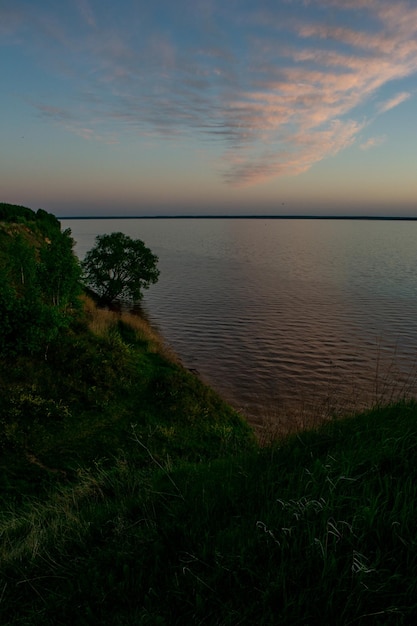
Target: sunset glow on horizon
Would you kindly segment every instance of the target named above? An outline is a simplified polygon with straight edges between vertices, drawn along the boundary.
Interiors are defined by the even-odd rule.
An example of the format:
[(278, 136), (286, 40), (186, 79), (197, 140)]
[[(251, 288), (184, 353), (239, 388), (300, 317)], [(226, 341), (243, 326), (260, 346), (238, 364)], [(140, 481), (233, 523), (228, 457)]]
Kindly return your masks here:
[(97, 0), (30, 1), (6, 0), (0, 4), (0, 27), (2, 100), (0, 201), (43, 208), (59, 216), (246, 214), (320, 214), (417, 216), (417, 144), (414, 131), (417, 125), (416, 88), (417, 64), (417, 6), (415, 2), (382, 0), (192, 0), (104, 3)]

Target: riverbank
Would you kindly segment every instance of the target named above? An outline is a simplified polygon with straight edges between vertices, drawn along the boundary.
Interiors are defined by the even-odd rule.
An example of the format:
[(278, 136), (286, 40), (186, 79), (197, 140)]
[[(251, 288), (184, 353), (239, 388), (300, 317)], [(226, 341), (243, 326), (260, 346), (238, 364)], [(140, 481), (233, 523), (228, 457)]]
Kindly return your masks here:
[(98, 310), (86, 299), (83, 314), (49, 349), (47, 361), (21, 358), (1, 365), (2, 408), (0, 622), (5, 625), (108, 624), (201, 624), (233, 626), (240, 624), (409, 624), (417, 614), (416, 486), (417, 408), (414, 403), (399, 404), (326, 425), (259, 448), (248, 425), (211, 390), (164, 354), (161, 344), (142, 319)]
[(3, 425), (1, 443), (5, 456), (11, 456), (15, 463), (26, 463), (28, 456), (39, 459), (38, 465), (53, 468), (57, 473), (73, 474), (72, 458), (90, 464), (97, 458), (114, 454), (117, 449), (130, 450), (137, 447), (133, 439), (144, 438), (148, 451), (138, 455), (149, 461), (149, 456), (163, 456), (168, 448), (172, 459), (178, 455), (182, 460), (197, 461), (230, 452), (234, 445), (238, 449), (254, 443), (250, 427), (210, 389), (178, 363), (144, 319), (128, 313), (121, 314), (96, 308), (92, 299), (83, 297), (83, 310), (68, 329), (49, 345), (47, 358), (24, 356), (2, 362), (1, 372)]

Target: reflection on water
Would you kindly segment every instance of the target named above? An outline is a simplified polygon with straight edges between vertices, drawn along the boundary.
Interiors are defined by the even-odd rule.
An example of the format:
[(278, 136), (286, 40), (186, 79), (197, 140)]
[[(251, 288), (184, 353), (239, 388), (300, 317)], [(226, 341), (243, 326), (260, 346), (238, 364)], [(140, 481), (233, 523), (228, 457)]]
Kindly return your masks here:
[(70, 228), (77, 243), (76, 252), (82, 257), (93, 244), (95, 235), (118, 230), (142, 239), (159, 256), (160, 280), (145, 293), (145, 309), (187, 367), (197, 369), (205, 380), (256, 424), (279, 423), (281, 428), (291, 427), (293, 421), (310, 420), (313, 414), (355, 409), (405, 394), (416, 394), (417, 383), (414, 379), (417, 351), (417, 223), (337, 220), (146, 219), (142, 220), (67, 220), (62, 225)]

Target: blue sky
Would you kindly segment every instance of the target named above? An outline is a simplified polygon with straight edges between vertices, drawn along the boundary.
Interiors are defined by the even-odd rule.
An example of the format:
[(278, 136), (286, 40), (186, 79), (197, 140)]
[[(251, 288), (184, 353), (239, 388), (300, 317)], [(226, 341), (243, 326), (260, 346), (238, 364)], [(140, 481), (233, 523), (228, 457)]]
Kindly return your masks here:
[(0, 200), (45, 209), (59, 216), (73, 215), (236, 214), (344, 214), (417, 215), (417, 117), (416, 94), (417, 54), (417, 3), (411, 1), (355, 0), (120, 0), (116, 3), (109, 0), (0, 0), (0, 59), (1, 100)]

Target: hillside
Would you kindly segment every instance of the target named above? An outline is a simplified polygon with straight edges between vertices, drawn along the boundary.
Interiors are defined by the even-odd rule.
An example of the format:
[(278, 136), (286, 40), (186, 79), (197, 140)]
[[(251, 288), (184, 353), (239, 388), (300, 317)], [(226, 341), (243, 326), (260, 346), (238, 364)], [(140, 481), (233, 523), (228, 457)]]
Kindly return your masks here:
[[(23, 223), (17, 220), (0, 223), (0, 231), (9, 241), (2, 255), (9, 293), (14, 300), (3, 313), (0, 371), (1, 442), (5, 458), (12, 456), (15, 473), (17, 466), (30, 464), (30, 474), (24, 480), (29, 494), (32, 488), (42, 489), (41, 474), (50, 482), (51, 475), (73, 475), (83, 463), (91, 464), (122, 447), (125, 454), (132, 447), (133, 423), (137, 434), (151, 440), (148, 451), (135, 455), (149, 461), (149, 454), (165, 454), (169, 447), (169, 456), (197, 460), (218, 455), (229, 449), (253, 441), (250, 429), (225, 403), (168, 355), (161, 341), (143, 319), (133, 314), (119, 314), (96, 308), (95, 303), (81, 292), (78, 263), (72, 252), (62, 265), (57, 261), (44, 278), (42, 270), (43, 250), (48, 252), (61, 237), (72, 244), (69, 232), (61, 233), (59, 226), (44, 230), (41, 222), (26, 215)], [(61, 290), (59, 301), (49, 298), (54, 272)], [(48, 327), (41, 327), (31, 305), (47, 317)], [(3, 467), (7, 477), (10, 458)], [(35, 337), (30, 345), (21, 339), (31, 338)], [(64, 286), (70, 296), (63, 298)], [(73, 282), (65, 287), (69, 275)]]
[[(417, 615), (417, 486), (417, 404), (401, 403), (330, 423), (259, 448), (246, 422), (168, 352), (161, 339), (140, 316), (103, 310), (82, 293), (77, 261), (71, 252), (55, 276), (73, 266), (72, 285), (53, 298), (42, 269), (52, 245), (72, 240), (52, 227), (47, 233), (29, 213), (22, 220), (0, 222), (0, 236), (9, 243), (2, 249), (0, 384), (0, 620), (1, 626), (112, 625), (199, 625), (203, 626), (351, 624), (413, 624)], [(48, 310), (54, 333), (41, 326), (26, 303)]]
[(26, 207), (13, 205), (4, 203), (0, 203), (0, 259), (4, 262), (9, 253), (9, 249), (13, 239), (16, 235), (20, 235), (28, 240), (32, 245), (38, 248), (42, 246), (46, 239), (53, 237), (56, 233), (60, 231), (60, 223), (55, 216), (41, 209), (36, 212)]

